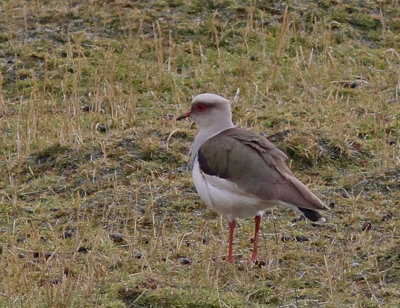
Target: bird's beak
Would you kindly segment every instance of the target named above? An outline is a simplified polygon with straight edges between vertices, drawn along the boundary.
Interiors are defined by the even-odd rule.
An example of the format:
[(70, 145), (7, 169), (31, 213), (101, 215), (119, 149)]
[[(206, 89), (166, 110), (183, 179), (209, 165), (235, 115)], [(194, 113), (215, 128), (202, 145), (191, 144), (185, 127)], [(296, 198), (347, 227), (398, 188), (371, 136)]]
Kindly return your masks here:
[(191, 116), (191, 110), (188, 111), (180, 116), (176, 119), (178, 121), (186, 118)]

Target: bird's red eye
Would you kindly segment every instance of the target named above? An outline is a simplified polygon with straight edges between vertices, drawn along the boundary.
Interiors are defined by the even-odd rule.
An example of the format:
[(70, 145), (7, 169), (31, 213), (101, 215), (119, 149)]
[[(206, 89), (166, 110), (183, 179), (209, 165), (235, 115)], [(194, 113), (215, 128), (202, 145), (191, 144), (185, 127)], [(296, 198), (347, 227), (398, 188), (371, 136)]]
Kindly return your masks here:
[(204, 111), (207, 107), (205, 104), (201, 103), (200, 103), (196, 105), (196, 109), (199, 111)]

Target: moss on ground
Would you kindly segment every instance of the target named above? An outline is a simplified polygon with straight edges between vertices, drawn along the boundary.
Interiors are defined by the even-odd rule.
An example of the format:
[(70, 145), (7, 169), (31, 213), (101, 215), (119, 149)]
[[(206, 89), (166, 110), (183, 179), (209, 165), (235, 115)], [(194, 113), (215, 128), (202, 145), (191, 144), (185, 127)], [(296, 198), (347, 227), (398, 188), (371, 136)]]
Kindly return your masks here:
[[(316, 306), (337, 307), (395, 307), (400, 294), (399, 232), (400, 228), (399, 101), (399, 9), (396, 1), (243, 1), (239, 0), (203, 1), (33, 1), (2, 1), (0, 12), (0, 122), (0, 306), (27, 307), (238, 307)], [(187, 165), (189, 149), (196, 132), (196, 126), (175, 121), (175, 116), (187, 109), (193, 96), (202, 92), (216, 92), (231, 99), (240, 87), (240, 98), (233, 110), (235, 123), (264, 135), (288, 154), (291, 167), (299, 178), (313, 189), (331, 207), (326, 225), (316, 226), (300, 219), (296, 213), (276, 208), (263, 219), (260, 249), (263, 265), (225, 264), (227, 231), (226, 222), (202, 203), (196, 195)], [(249, 258), (253, 225), (251, 218), (238, 221), (235, 246), (236, 260)]]

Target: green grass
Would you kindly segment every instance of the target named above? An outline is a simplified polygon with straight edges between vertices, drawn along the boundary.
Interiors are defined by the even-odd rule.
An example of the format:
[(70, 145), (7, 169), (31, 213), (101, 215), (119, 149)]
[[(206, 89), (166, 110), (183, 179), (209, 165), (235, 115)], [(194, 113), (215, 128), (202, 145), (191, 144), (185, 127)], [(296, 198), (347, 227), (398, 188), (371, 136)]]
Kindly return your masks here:
[[(399, 149), (400, 127), (400, 9), (396, 0), (375, 2), (309, 1), (126, 1), (1, 1), (0, 51), (0, 307), (384, 307), (396, 307), (400, 293), (400, 162)], [(192, 97), (203, 92), (214, 92), (232, 99), (240, 87), (240, 98), (233, 111), (236, 125), (270, 137), (290, 158), (289, 163), (297, 176), (331, 206), (326, 225), (314, 226), (289, 210), (275, 209), (263, 219), (259, 254), (266, 266), (251, 266), (245, 263), (226, 264), (228, 228), (225, 221), (201, 202), (195, 192), (187, 165), (190, 146), (197, 128), (187, 122), (176, 122), (174, 118), (188, 108)], [(250, 258), (253, 219), (243, 219), (238, 222), (235, 247), (236, 261)]]

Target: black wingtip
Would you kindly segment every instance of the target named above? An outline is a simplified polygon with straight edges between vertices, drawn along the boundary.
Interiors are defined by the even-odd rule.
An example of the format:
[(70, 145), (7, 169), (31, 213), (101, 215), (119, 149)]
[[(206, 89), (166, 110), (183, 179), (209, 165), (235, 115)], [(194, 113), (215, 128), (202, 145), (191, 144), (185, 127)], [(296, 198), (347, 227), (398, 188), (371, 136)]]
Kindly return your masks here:
[(299, 207), (298, 209), (302, 212), (305, 217), (314, 222), (321, 222), (325, 221), (325, 217), (324, 219), (321, 214), (317, 211), (309, 209)]

